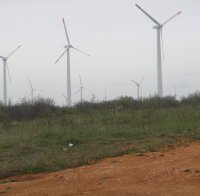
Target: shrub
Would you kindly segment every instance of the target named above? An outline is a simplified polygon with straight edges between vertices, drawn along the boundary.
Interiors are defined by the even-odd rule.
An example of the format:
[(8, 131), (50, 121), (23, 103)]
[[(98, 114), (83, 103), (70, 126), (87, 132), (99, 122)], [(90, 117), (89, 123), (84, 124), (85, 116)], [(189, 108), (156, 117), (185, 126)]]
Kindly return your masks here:
[(40, 118), (47, 118), (52, 116), (59, 111), (59, 107), (55, 106), (55, 102), (51, 99), (49, 98), (45, 98), (37, 97), (39, 98), (35, 99), (33, 103), (27, 100), (23, 99), (21, 103), (18, 103), (14, 105), (9, 104), (8, 106), (3, 106), (1, 103), (0, 108), (0, 122), (14, 121), (18, 121), (31, 119)]
[(197, 105), (199, 105), (200, 103), (200, 92), (194, 92), (196, 93), (191, 94), (186, 97), (182, 97), (181, 100), (181, 104)]
[(144, 108), (158, 108), (156, 109), (162, 108), (173, 107), (177, 107), (179, 105), (179, 101), (174, 98), (176, 97), (170, 96), (162, 97), (162, 98), (158, 96), (154, 96), (154, 97), (147, 98), (143, 99), (143, 100), (142, 104)]

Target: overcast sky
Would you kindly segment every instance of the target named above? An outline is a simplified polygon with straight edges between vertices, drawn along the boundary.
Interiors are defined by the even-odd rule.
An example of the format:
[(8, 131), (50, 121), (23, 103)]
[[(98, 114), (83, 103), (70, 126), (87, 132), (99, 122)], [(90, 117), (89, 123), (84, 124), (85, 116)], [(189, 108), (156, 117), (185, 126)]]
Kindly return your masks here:
[[(161, 23), (179, 11), (184, 11), (163, 28), (164, 49), (165, 53), (163, 69), (163, 85), (164, 95), (174, 95), (174, 88), (177, 87), (177, 93), (179, 97), (197, 91), (200, 86), (200, 82), (199, 78), (200, 72), (200, 0), (169, 0), (165, 1), (157, 0), (46, 0), (0, 0), (0, 22), (1, 26), (0, 47), (0, 55), (6, 56), (21, 43), (22, 47), (8, 59), (8, 64), (10, 71), (12, 81), (8, 85), (8, 97), (14, 102), (18, 102), (22, 97), (30, 98), (30, 87), (27, 79), (30, 78), (33, 86), (36, 90), (34, 95), (40, 95), (44, 97), (50, 97), (54, 99), (56, 103), (61, 105), (66, 102), (60, 93), (66, 94), (66, 55), (55, 65), (54, 63), (64, 50), (63, 46), (67, 44), (62, 21), (63, 16), (65, 19), (71, 44), (92, 56), (88, 57), (76, 51), (71, 51), (72, 102), (76, 102), (80, 100), (80, 94), (73, 95), (80, 87), (79, 76), (81, 74), (83, 85), (87, 90), (83, 91), (83, 98), (87, 100), (91, 99), (93, 92), (98, 100), (103, 100), (105, 96), (105, 88), (107, 92), (107, 99), (113, 99), (120, 96), (130, 96), (137, 97), (136, 86), (129, 80), (132, 79), (139, 81), (144, 77), (142, 84), (142, 96), (148, 96), (157, 92), (156, 38), (156, 30), (151, 28), (155, 24), (141, 12), (134, 4), (138, 4)], [(3, 78), (0, 77), (0, 98), (2, 101), (3, 95)], [(0, 76), (4, 75), (1, 68), (0, 70)], [(3, 69), (3, 62), (0, 62), (2, 66)]]

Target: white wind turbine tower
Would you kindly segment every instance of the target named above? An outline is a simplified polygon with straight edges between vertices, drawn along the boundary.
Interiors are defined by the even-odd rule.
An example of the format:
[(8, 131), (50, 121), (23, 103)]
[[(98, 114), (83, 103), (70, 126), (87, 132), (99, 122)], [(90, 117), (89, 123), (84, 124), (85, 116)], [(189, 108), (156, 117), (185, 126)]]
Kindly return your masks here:
[(33, 105), (34, 95), (33, 97), (34, 90), (37, 90), (35, 89), (34, 89), (30, 80), (31, 79), (28, 79), (31, 90), (31, 97), (32, 103)]
[(7, 63), (8, 58), (18, 49), (22, 46), (20, 44), (16, 49), (11, 52), (7, 57), (0, 56), (0, 57), (3, 61), (3, 97), (4, 95), (3, 101), (4, 105), (7, 105), (7, 84), (6, 73), (6, 69), (7, 69), (10, 81), (11, 81), (10, 75)]
[(157, 30), (157, 72), (158, 88), (158, 94), (161, 98), (163, 96), (163, 92), (162, 75), (162, 57), (161, 59), (162, 54), (161, 54), (163, 51), (161, 49), (162, 30), (163, 26), (169, 22), (171, 20), (181, 13), (181, 11), (171, 17), (163, 23), (160, 23), (151, 16), (144, 10), (139, 6), (140, 5), (135, 4), (140, 10), (156, 24), (153, 28)]
[(137, 82), (131, 79), (132, 82), (136, 84), (137, 88), (137, 97), (139, 101), (140, 97), (140, 88), (141, 84), (144, 79), (143, 77), (142, 80), (139, 82)]
[(66, 36), (67, 41), (67, 45), (63, 47), (65, 48), (65, 50), (58, 59), (55, 63), (56, 64), (62, 57), (66, 52), (67, 54), (67, 96), (68, 106), (71, 106), (71, 82), (70, 67), (70, 50), (71, 48), (80, 52), (88, 56), (90, 55), (76, 48), (71, 45), (67, 31), (67, 30), (64, 19), (62, 19), (63, 21), (64, 28)]

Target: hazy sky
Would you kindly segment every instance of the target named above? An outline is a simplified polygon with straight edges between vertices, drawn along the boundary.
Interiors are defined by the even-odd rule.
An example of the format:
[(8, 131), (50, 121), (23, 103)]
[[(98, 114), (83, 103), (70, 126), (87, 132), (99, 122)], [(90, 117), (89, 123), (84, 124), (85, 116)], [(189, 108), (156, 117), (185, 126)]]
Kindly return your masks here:
[[(112, 99), (122, 95), (126, 95), (136, 97), (136, 87), (130, 80), (131, 78), (139, 82), (144, 76), (142, 86), (142, 96), (148, 96), (157, 92), (156, 38), (156, 31), (151, 27), (155, 24), (141, 12), (134, 4), (137, 3), (159, 21), (163, 22), (174, 14), (181, 10), (183, 13), (167, 24), (163, 29), (163, 33), (165, 57), (163, 68), (163, 83), (164, 95), (174, 95), (174, 87), (176, 87), (178, 96), (187, 95), (198, 90), (200, 85), (199, 77), (200, 73), (200, 0), (168, 0), (166, 1), (156, 0), (47, 0), (0, 0), (0, 22), (1, 26), (0, 47), (0, 55), (5, 56), (21, 44), (22, 46), (8, 61), (12, 82), (8, 84), (8, 96), (13, 102), (17, 102), (23, 97), (30, 98), (30, 88), (27, 78), (30, 78), (34, 88), (37, 89), (34, 94), (53, 98), (57, 104), (63, 105), (65, 101), (61, 94), (62, 93), (66, 94), (66, 55), (55, 65), (54, 63), (64, 50), (63, 46), (67, 45), (62, 22), (62, 17), (66, 18), (65, 19), (71, 43), (76, 47), (90, 54), (90, 58), (76, 51), (71, 51), (72, 102), (76, 102), (80, 100), (80, 94), (73, 95), (79, 88), (79, 75), (81, 75), (84, 87), (89, 90), (83, 92), (84, 99), (90, 100), (93, 92), (98, 100), (102, 100), (105, 96), (105, 88), (107, 91), (107, 98)], [(2, 69), (0, 69), (0, 98), (2, 101), (3, 93), (3, 86)]]

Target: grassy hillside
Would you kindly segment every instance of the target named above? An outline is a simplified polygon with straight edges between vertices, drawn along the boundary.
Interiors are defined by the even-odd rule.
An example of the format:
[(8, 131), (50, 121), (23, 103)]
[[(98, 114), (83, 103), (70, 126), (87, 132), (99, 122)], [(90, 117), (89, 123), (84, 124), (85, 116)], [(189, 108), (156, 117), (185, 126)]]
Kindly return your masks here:
[[(119, 155), (127, 153), (140, 153), (148, 151), (157, 151), (160, 147), (167, 146), (172, 146), (185, 140), (195, 140), (200, 139), (200, 99), (194, 98), (196, 95), (178, 101), (171, 97), (161, 99), (157, 97), (137, 101), (127, 97), (108, 102), (98, 103), (82, 103), (73, 108), (60, 108), (55, 106), (52, 102), (48, 104), (44, 103), (38, 107), (36, 102), (35, 105), (28, 104), (3, 107), (0, 112), (0, 178), (27, 173), (32, 173), (49, 171), (53, 171), (85, 164), (90, 164), (99, 159), (106, 157)], [(68, 146), (69, 143), (74, 143), (73, 148)], [(27, 112), (23, 112), (25, 107)], [(34, 111), (34, 115), (30, 115)]]

